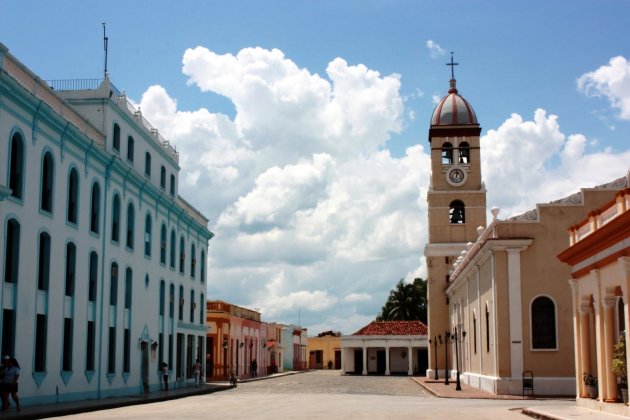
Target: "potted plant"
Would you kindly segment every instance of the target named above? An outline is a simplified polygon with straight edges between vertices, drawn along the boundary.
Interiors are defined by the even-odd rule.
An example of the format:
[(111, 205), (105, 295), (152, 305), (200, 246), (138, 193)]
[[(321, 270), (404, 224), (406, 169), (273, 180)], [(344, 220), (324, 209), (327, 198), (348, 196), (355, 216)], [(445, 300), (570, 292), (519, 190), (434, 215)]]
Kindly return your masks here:
[(598, 396), (598, 379), (589, 373), (588, 372), (584, 372), (583, 377), (584, 382), (587, 387), (588, 387), (589, 395), (591, 399), (596, 399)]
[(621, 391), (623, 403), (628, 403), (627, 374), (627, 364), (625, 343), (625, 339), (623, 335), (621, 335), (618, 342), (614, 348), (614, 353), (612, 363), (612, 370), (615, 375), (620, 379), (619, 387)]

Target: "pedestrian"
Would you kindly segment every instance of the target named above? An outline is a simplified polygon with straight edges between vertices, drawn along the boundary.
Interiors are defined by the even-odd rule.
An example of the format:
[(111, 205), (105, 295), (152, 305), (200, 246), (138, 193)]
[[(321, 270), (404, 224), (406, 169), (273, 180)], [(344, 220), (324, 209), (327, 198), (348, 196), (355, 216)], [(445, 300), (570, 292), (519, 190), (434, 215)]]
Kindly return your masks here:
[(18, 392), (18, 380), (20, 372), (20, 368), (19, 364), (15, 358), (6, 359), (5, 355), (3, 362), (7, 361), (8, 368), (5, 367), (5, 370), (3, 380), (3, 411), (9, 408), (9, 395), (11, 396), (16, 405), (16, 408), (19, 413), (20, 407)]
[(0, 392), (2, 403), (2, 410), (7, 410), (9, 405), (8, 398), (9, 393), (8, 391), (8, 387), (5, 383), (5, 375), (9, 368), (9, 364), (10, 358), (8, 355), (4, 355), (2, 359), (2, 364), (0, 367)]
[(251, 363), (251, 368), (250, 366), (251, 371), (251, 375), (252, 377), (256, 377), (257, 375), (257, 369), (258, 367), (256, 359), (253, 359)]
[(195, 380), (195, 386), (197, 387), (199, 386), (201, 369), (201, 364), (199, 363), (199, 359), (196, 359), (196, 361), (194, 365), (193, 364), (193, 369)]
[(168, 391), (168, 364), (164, 362), (162, 362), (161, 369), (163, 377), (164, 386), (164, 390), (167, 391)]

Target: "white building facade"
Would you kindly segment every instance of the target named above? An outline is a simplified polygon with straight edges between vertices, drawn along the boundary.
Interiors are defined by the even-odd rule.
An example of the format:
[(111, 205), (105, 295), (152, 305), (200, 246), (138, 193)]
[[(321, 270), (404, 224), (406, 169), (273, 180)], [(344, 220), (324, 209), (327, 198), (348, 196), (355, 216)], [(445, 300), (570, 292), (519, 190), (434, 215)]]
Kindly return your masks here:
[(20, 392), (24, 405), (137, 394), (161, 388), (160, 363), (168, 363), (170, 387), (186, 386), (192, 379), (192, 366), (197, 358), (204, 364), (205, 344), (206, 259), (212, 234), (207, 228), (208, 220), (177, 194), (178, 154), (106, 78), (102, 81), (55, 82), (52, 89), (17, 60), (0, 43), (0, 241), (1, 305), (2, 353), (16, 357), (21, 365)]

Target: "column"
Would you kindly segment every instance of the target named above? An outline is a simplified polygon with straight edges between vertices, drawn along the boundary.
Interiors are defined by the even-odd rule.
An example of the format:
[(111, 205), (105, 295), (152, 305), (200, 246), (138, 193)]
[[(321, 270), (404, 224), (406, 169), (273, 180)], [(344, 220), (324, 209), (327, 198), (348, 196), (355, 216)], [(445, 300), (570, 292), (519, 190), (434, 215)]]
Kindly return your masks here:
[(582, 398), (589, 398), (589, 394), (582, 379), (584, 373), (591, 373), (590, 358), (590, 338), (589, 317), (591, 310), (589, 305), (584, 304), (579, 306), (579, 335), (580, 369), (576, 375), (579, 386), (579, 396)]
[(606, 374), (606, 381), (605, 388), (606, 392), (603, 398), (603, 402), (616, 402), (617, 398), (617, 388), (616, 377), (612, 371), (612, 361), (613, 357), (615, 340), (614, 333), (614, 309), (616, 300), (614, 296), (604, 298), (602, 302), (604, 310), (604, 343), (605, 347), (604, 352), (604, 370)]
[(509, 285), (508, 292), (509, 309), (510, 359), (510, 376), (513, 378), (521, 379), (523, 368), (522, 320), (521, 278), (520, 257), (520, 252), (525, 248), (506, 248), (508, 259), (508, 281)]
[(363, 366), (362, 375), (367, 375), (367, 348), (364, 344), (362, 348), (363, 354)]
[(348, 350), (342, 346), (344, 345), (341, 346), (340, 355), (341, 371), (341, 375), (344, 375), (345, 373), (345, 352)]
[(411, 376), (413, 375), (413, 363), (412, 365), (413, 357), (412, 348), (410, 345), (407, 349), (408, 357), (408, 375)]
[(390, 347), (388, 346), (385, 347), (386, 353), (386, 364), (385, 375), (390, 375)]
[[(622, 290), (624, 305), (624, 316), (626, 328), (625, 336), (626, 348), (630, 342), (629, 330), (628, 326), (630, 325), (629, 300), (630, 280), (630, 257), (625, 256), (619, 258), (618, 261), (622, 269), (622, 273), (624, 273), (625, 277), (622, 283)], [(626, 351), (627, 365), (630, 366), (630, 351)], [(625, 383), (630, 383), (627, 379)], [(625, 207), (625, 201), (624, 204)]]

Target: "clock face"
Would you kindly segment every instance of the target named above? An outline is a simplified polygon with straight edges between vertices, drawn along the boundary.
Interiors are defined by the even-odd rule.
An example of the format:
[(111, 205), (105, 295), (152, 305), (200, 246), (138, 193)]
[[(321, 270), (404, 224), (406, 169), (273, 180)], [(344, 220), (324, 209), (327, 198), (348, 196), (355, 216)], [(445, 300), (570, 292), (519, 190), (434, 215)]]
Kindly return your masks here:
[(462, 184), (465, 180), (465, 174), (463, 170), (459, 168), (451, 168), (453, 169), (449, 170), (447, 176), (448, 176), (448, 180), (454, 185), (458, 185)]

